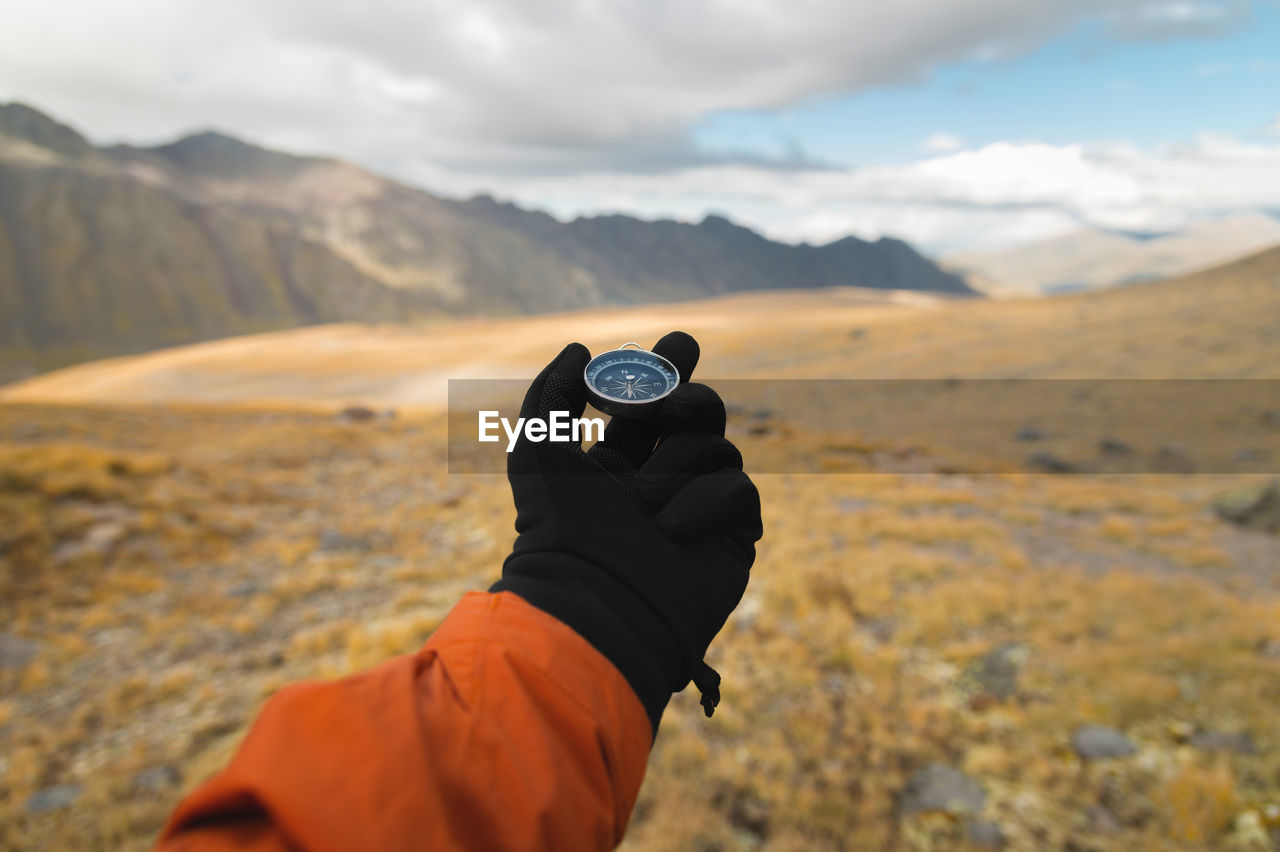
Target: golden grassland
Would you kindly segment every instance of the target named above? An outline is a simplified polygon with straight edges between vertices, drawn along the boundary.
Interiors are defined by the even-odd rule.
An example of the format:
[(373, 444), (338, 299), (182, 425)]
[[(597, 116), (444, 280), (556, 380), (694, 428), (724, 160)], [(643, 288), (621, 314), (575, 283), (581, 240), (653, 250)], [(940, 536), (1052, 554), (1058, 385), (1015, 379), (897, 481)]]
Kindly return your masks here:
[(1236, 263), (1174, 281), (1052, 299), (991, 302), (847, 288), (748, 294), (680, 304), (588, 310), (532, 317), (469, 320), (430, 326), (327, 325), (235, 338), (80, 365), (0, 388), (0, 402), (133, 403), (201, 402), (325, 408), (353, 400), (372, 405), (440, 407), (445, 401), (447, 378), (528, 378), (567, 340), (579, 340), (597, 352), (632, 339), (647, 344), (677, 325), (700, 339), (705, 353), (698, 374), (715, 379), (787, 378), (938, 379), (950, 377), (1128, 379), (1185, 378), (1280, 378), (1280, 248)]
[[(690, 306), (468, 324), (425, 331), (318, 329), (225, 342), (67, 370), (7, 390), (0, 422), (0, 848), (144, 849), (180, 796), (224, 763), (266, 696), (294, 679), (338, 676), (419, 647), (463, 592), (492, 582), (513, 539), (511, 501), (503, 476), (447, 474), (444, 414), (429, 407), (357, 423), (333, 416), (345, 402), (395, 403), (416, 357), (432, 382), (474, 370), (525, 376), (589, 320), (592, 347), (685, 326), (703, 340), (705, 376), (1012, 377), (1276, 377), (1280, 360), (1280, 278), (1267, 266), (1254, 274), (1029, 303), (868, 304), (852, 293), (765, 295)], [(943, 449), (918, 450), (886, 436), (817, 432), (743, 417), (732, 425), (756, 470), (783, 469), (789, 457), (830, 458), (839, 475), (759, 475), (767, 528), (749, 590), (709, 656), (725, 678), (722, 707), (706, 721), (691, 694), (677, 695), (665, 719), (626, 844), (629, 849), (965, 848), (974, 820), (998, 823), (1010, 849), (1268, 849), (1280, 825), (1280, 542), (1218, 521), (1209, 508), (1215, 495), (1257, 478), (1200, 474), (1051, 476), (1017, 472), (1018, 459), (1001, 462), (1002, 475), (956, 474)], [(977, 816), (901, 813), (902, 792), (915, 771), (935, 762), (961, 769), (987, 792)], [(1086, 722), (1122, 729), (1139, 749), (1124, 759), (1081, 761), (1068, 742)], [(1020, 648), (1016, 684), (998, 696), (974, 685), (982, 661), (1008, 647)], [(1204, 748), (1202, 733), (1248, 734), (1253, 748)], [(32, 795), (67, 785), (69, 805), (33, 810)]]
[[(910, 474), (759, 476), (768, 530), (747, 596), (713, 649), (711, 661), (725, 674), (724, 704), (709, 722), (688, 693), (677, 697), (664, 722), (628, 842), (633, 849), (947, 847), (964, 837), (965, 822), (940, 816), (898, 817), (895, 802), (912, 770), (935, 761), (957, 766), (981, 782), (988, 794), (985, 812), (1017, 847), (1124, 849), (1255, 845), (1234, 828), (1280, 802), (1280, 750), (1273, 710), (1280, 698), (1280, 660), (1259, 651), (1280, 637), (1277, 541), (1214, 521), (1205, 505), (1235, 478)], [(438, 417), (346, 424), (325, 415), (241, 410), (7, 406), (0, 409), (0, 527), (6, 574), (6, 631), (38, 643), (38, 655), (5, 677), (0, 714), (0, 846), (128, 848), (145, 847), (180, 794), (225, 761), (263, 699), (287, 681), (349, 673), (420, 645), (463, 592), (493, 581), (512, 538), (510, 498), (501, 476), (446, 476)], [(973, 694), (963, 673), (973, 660), (1015, 641), (1029, 650), (1016, 692), (1001, 701)], [(1087, 721), (1124, 729), (1142, 748), (1134, 758), (1085, 765), (1066, 747), (1072, 730)], [(1185, 743), (1194, 730), (1248, 732), (1256, 754), (1204, 752)], [(62, 783), (84, 788), (70, 808), (29, 814), (31, 794)], [(1100, 836), (1085, 825), (1094, 804), (1116, 815), (1118, 833)], [(168, 787), (144, 780), (154, 766), (176, 769)]]

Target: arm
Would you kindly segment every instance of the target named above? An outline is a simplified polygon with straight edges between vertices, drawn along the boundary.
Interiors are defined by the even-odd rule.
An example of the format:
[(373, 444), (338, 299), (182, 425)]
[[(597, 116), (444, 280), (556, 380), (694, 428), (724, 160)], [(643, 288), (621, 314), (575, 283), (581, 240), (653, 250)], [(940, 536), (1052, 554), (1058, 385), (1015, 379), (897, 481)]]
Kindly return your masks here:
[[(518, 536), (491, 593), (468, 595), (420, 652), (335, 683), (292, 686), (268, 702), (232, 763), (180, 806), (161, 838), (162, 849), (376, 849), (421, 848), (512, 849), (605, 849), (620, 842), (642, 779), (648, 750), (670, 697), (694, 679), (710, 716), (719, 679), (702, 662), (708, 646), (742, 595), (762, 532), (759, 497), (736, 448), (724, 438), (725, 406), (710, 388), (686, 383), (664, 400), (660, 421), (614, 421), (588, 454), (577, 443), (520, 439), (508, 459)], [(520, 415), (545, 419), (550, 411), (584, 412), (586, 348), (572, 343), (533, 381)], [(697, 343), (675, 332), (659, 342), (687, 378), (697, 359)]]
[(645, 710), (616, 668), (573, 630), (514, 595), (472, 593), (463, 598), (419, 654), (397, 658), (371, 670), (336, 682), (299, 684), (284, 689), (267, 703), (232, 762), (184, 801), (172, 817), (159, 843), (160, 850), (248, 849), (607, 849), (620, 842), (641, 783), (651, 739)]

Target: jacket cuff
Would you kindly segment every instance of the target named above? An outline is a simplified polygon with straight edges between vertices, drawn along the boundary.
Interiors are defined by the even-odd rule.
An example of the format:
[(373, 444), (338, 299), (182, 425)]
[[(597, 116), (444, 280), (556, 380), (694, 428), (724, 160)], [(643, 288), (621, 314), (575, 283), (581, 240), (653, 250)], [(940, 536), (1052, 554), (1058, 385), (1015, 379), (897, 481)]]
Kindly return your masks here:
[(510, 557), (504, 566), (503, 577), (489, 588), (491, 592), (510, 592), (562, 622), (587, 641), (617, 668), (642, 704), (651, 724), (651, 733), (655, 737), (663, 713), (670, 699), (682, 669), (679, 647), (658, 616), (641, 600), (608, 573), (588, 562), (568, 555), (535, 553)]

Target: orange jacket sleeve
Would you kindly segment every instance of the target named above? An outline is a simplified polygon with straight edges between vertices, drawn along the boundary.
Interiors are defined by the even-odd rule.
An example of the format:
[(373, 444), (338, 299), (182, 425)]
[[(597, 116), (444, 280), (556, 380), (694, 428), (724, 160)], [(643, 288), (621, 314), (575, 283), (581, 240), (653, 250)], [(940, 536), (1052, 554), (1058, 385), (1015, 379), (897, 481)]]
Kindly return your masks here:
[(417, 655), (399, 657), (366, 672), (333, 682), (297, 684), (283, 689), (265, 705), (230, 764), (181, 802), (162, 833), (158, 849), (171, 850), (609, 849), (621, 840), (642, 780), (651, 742), (651, 725), (640, 702), (616, 667), (570, 628), (511, 593), (466, 595)]

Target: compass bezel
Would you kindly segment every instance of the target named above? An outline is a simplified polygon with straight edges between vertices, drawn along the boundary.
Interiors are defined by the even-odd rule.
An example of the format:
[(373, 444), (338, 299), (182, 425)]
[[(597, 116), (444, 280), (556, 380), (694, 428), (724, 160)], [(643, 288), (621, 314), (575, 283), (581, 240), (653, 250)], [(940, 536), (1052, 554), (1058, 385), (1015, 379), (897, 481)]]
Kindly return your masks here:
[[(679, 385), (681, 378), (678, 368), (668, 359), (661, 355), (645, 349), (636, 343), (631, 342), (592, 357), (584, 369), (583, 376), (589, 402), (598, 410), (611, 416), (632, 417), (639, 417), (648, 415), (661, 405), (662, 401)], [(659, 366), (674, 376), (674, 382), (669, 382), (668, 386), (661, 394), (641, 400), (627, 400), (607, 395), (603, 390), (597, 388), (590, 378), (593, 369), (600, 360), (620, 355), (645, 356), (658, 362)], [(651, 364), (644, 365), (653, 368)]]

